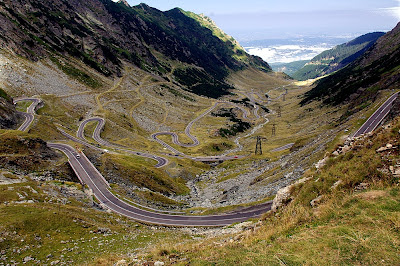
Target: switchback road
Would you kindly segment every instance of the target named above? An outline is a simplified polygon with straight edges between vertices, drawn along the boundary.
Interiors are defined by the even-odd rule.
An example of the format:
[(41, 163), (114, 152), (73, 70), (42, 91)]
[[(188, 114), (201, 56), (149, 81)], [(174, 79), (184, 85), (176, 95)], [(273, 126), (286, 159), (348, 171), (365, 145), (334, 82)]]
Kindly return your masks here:
[(238, 108), (243, 112), (243, 117), (244, 119), (248, 119), (249, 112), (245, 109), (242, 107), (230, 102), (224, 101), (220, 101), (218, 102), (217, 102), (211, 107), (204, 112), (193, 120), (186, 126), (185, 131), (186, 136), (188, 136), (192, 141), (192, 143), (186, 144), (188, 143), (183, 143), (179, 141), (179, 137), (176, 133), (170, 132), (158, 132), (151, 135), (151, 138), (159, 143), (163, 146), (176, 154), (181, 155), (185, 155), (181, 152), (180, 152), (162, 140), (161, 141), (158, 137), (162, 135), (167, 135), (171, 136), (172, 140), (173, 143), (180, 146), (185, 147), (194, 147), (199, 145), (200, 143), (199, 141), (195, 136), (191, 135), (191, 130), (194, 124), (201, 119), (207, 115), (217, 107), (218, 105), (223, 104), (229, 104), (233, 105)]
[[(78, 153), (75, 149), (70, 146), (65, 144), (49, 143), (48, 146), (61, 151), (67, 156), (71, 166), (81, 182), (89, 187), (93, 192), (96, 198), (105, 206), (111, 210), (122, 215), (144, 223), (172, 226), (223, 226), (238, 222), (241, 222), (251, 218), (255, 218), (260, 216), (271, 209), (272, 202), (225, 214), (205, 216), (190, 216), (166, 214), (148, 211), (138, 208), (123, 201), (114, 195), (110, 190), (110, 186), (106, 180), (88, 159), (84, 153)], [(398, 94), (396, 93), (389, 98), (354, 135), (359, 135), (374, 130), (388, 113), (393, 102)], [(109, 143), (101, 139), (100, 134), (101, 130), (105, 123), (102, 118), (94, 118), (90, 121), (99, 121), (98, 126), (93, 134), (93, 138), (100, 143), (109, 144)], [(33, 114), (36, 107), (40, 100), (36, 99), (32, 101), (37, 104), (28, 108), (27, 112)], [(83, 137), (83, 129), (87, 122), (83, 121), (77, 134), (79, 138)], [(76, 140), (85, 143), (87, 141), (70, 136)], [(93, 145), (95, 149), (101, 149)], [(21, 101), (29, 99), (18, 99)], [(211, 107), (207, 112), (212, 111)]]
[(230, 213), (218, 215), (202, 216), (194, 216), (174, 215), (152, 212), (141, 209), (127, 203), (118, 198), (110, 191), (110, 187), (108, 183), (83, 153), (78, 153), (75, 149), (68, 145), (64, 144), (49, 143), (48, 146), (61, 151), (67, 156), (70, 164), (76, 174), (83, 184), (86, 184), (93, 192), (95, 196), (100, 202), (104, 206), (117, 213), (143, 223), (171, 226), (225, 226), (233, 223), (240, 222), (253, 218), (259, 217), (264, 213), (270, 210), (272, 202)]
[[(94, 121), (98, 123), (92, 135), (93, 139), (102, 145), (108, 147), (134, 155), (151, 159), (157, 161), (157, 164), (153, 167), (159, 168), (164, 166), (168, 164), (168, 159), (158, 156), (142, 152), (132, 150), (120, 145), (113, 144), (101, 138), (100, 134), (103, 129), (105, 125), (105, 119), (98, 117), (94, 117), (89, 119), (84, 120), (80, 125), (77, 132), (77, 137), (80, 139), (77, 139), (64, 132), (63, 134), (69, 138), (84, 145), (88, 146), (92, 148), (98, 149), (97, 147), (90, 144), (86, 142), (84, 135), (84, 129), (87, 123)], [(58, 129), (61, 131), (63, 130)]]
[(13, 103), (16, 104), (17, 102), (26, 101), (32, 101), (32, 104), (27, 108), (27, 112), (20, 112), (21, 114), (25, 116), (25, 120), (23, 124), (17, 129), (20, 131), (26, 131), (34, 120), (34, 116), (37, 106), (42, 102), (41, 99), (35, 98), (17, 98), (13, 100)]

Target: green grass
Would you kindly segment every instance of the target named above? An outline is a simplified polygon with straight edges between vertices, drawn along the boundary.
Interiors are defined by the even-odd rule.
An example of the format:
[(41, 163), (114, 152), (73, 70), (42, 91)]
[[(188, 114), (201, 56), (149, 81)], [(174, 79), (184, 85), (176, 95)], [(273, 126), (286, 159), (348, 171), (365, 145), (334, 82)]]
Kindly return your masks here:
[[(32, 256), (40, 264), (49, 264), (53, 261), (58, 261), (72, 265), (91, 264), (96, 265), (101, 262), (115, 263), (116, 254), (125, 254), (134, 252), (138, 249), (146, 248), (152, 243), (159, 242), (172, 243), (189, 238), (185, 234), (178, 231), (160, 230), (153, 230), (149, 227), (140, 225), (128, 219), (112, 214), (90, 208), (85, 203), (79, 202), (73, 198), (64, 199), (60, 193), (63, 187), (77, 186), (71, 182), (40, 182), (28, 181), (24, 183), (8, 185), (0, 185), (0, 214), (2, 218), (0, 222), (0, 250), (7, 263), (21, 263), (25, 257)], [(11, 202), (20, 200), (17, 193), (36, 203), (28, 204), (16, 204)], [(32, 189), (39, 193), (34, 193)], [(8, 205), (3, 204), (8, 201)]]
[(0, 87), (0, 97), (6, 99), (7, 101), (11, 101), (11, 97), (2, 89)]
[(33, 103), (30, 101), (20, 101), (22, 102), (18, 102), (16, 106), (16, 109), (21, 112), (26, 112), (28, 107)]
[(98, 88), (102, 86), (101, 82), (100, 82), (85, 72), (72, 66), (71, 64), (64, 62), (61, 63), (60, 60), (55, 57), (50, 57), (50, 58), (53, 63), (57, 65), (57, 67), (70, 77), (94, 89)]
[[(172, 193), (175, 194), (185, 194), (189, 192), (189, 190), (186, 186), (184, 180), (179, 178), (171, 178), (166, 173), (159, 169), (149, 167), (150, 165), (146, 158), (139, 157), (105, 154), (102, 160), (103, 160), (101, 168), (103, 171), (107, 169), (110, 170), (112, 169), (118, 173), (121, 178), (131, 183), (140, 187), (145, 187), (153, 191), (159, 192), (168, 195)], [(152, 160), (150, 164), (154, 164)]]
[[(389, 143), (398, 144), (400, 120), (397, 120), (392, 128), (378, 133), (373, 138), (357, 143), (354, 149), (345, 155), (330, 159), (325, 167), (318, 171), (314, 170), (305, 174), (312, 179), (291, 189), (292, 200), (286, 208), (282, 209), (275, 215), (270, 213), (264, 216), (262, 226), (257, 231), (245, 233), (240, 241), (228, 241), (235, 236), (218, 237), (203, 241), (201, 245), (174, 245), (168, 248), (177, 250), (180, 257), (188, 257), (190, 265), (296, 265), (300, 264), (315, 265), (396, 265), (400, 263), (400, 198), (399, 179), (377, 169), (386, 169), (391, 165), (400, 163), (398, 149), (383, 153), (376, 153), (376, 149)], [(322, 200), (317, 207), (311, 207), (310, 202), (319, 195), (323, 195)], [(370, 184), (367, 190), (358, 191), (354, 188), (362, 182)], [(153, 251), (151, 259), (166, 260)], [(331, 186), (339, 180), (343, 183), (334, 189)]]
[(135, 191), (135, 194), (144, 199), (151, 202), (161, 204), (164, 206), (181, 206), (184, 204), (166, 197), (161, 194), (150, 191)]

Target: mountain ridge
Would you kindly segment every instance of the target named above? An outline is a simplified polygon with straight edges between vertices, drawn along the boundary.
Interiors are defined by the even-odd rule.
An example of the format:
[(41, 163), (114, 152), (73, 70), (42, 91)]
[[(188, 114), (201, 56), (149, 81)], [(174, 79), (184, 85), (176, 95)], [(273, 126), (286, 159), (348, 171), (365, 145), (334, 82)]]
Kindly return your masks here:
[(400, 64), (400, 32), (400, 22), (395, 28), (377, 40), (375, 44), (359, 58), (344, 68), (318, 81), (313, 89), (306, 93), (301, 105), (317, 99), (322, 100), (326, 104), (339, 105), (347, 102), (351, 102), (351, 108), (357, 108), (357, 106), (374, 100), (380, 90), (387, 89), (397, 89), (400, 81), (400, 71), (398, 67)]
[(295, 79), (302, 81), (309, 79), (312, 79), (329, 74), (340, 69), (344, 67), (355, 60), (366, 52), (377, 40), (379, 38), (385, 34), (382, 32), (372, 32), (358, 37), (346, 43), (339, 45), (316, 56), (307, 63), (300, 69), (291, 75)]
[[(0, 21), (2, 25), (0, 43), (0, 47), (11, 50), (18, 54), (35, 61), (47, 57), (60, 57), (71, 56), (80, 60), (93, 69), (105, 76), (121, 76), (124, 61), (129, 62), (147, 71), (166, 78), (166, 74), (173, 71), (172, 62), (177, 61), (184, 63), (180, 70), (190, 71), (196, 82), (185, 82), (180, 72), (173, 73), (186, 89), (199, 93), (201, 89), (195, 87), (190, 83), (202, 83), (212, 86), (215, 93), (206, 93), (205, 96), (218, 97), (226, 93), (231, 88), (224, 80), (230, 71), (236, 71), (250, 66), (266, 71), (270, 71), (269, 65), (258, 58), (244, 53), (244, 57), (248, 58), (247, 62), (239, 61), (232, 56), (237, 52), (232, 49), (232, 45), (213, 35), (211, 30), (202, 26), (195, 20), (187, 16), (179, 8), (163, 12), (144, 4), (130, 7), (122, 2), (116, 3), (110, 0), (67, 1), (63, 0), (49, 1), (12, 1), (8, 0), (0, 2)], [(160, 57), (157, 53), (161, 53), (165, 58)]]

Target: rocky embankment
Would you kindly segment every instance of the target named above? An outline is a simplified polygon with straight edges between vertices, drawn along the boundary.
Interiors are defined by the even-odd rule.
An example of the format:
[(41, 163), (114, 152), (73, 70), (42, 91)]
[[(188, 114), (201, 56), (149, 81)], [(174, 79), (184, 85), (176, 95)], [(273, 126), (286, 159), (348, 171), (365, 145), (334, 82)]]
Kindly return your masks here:
[(23, 133), (17, 134), (19, 133), (11, 134), (12, 133), (1, 136), (0, 141), (0, 148), (1, 152), (0, 157), (0, 167), (7, 169), (12, 169), (16, 171), (29, 171), (46, 169), (52, 166), (54, 161), (58, 159), (59, 155), (54, 151), (47, 147), (47, 143), (40, 138), (28, 136)]
[[(343, 144), (338, 146), (333, 152), (322, 159), (315, 164), (316, 171), (324, 171), (322, 170), (327, 164), (330, 159), (345, 155), (350, 152), (356, 152), (366, 147), (373, 147), (374, 138), (381, 137), (389, 131), (400, 134), (400, 131), (393, 129), (393, 124), (388, 124), (382, 128), (382, 130), (378, 132), (372, 132), (356, 137), (346, 139)], [(290, 185), (282, 188), (278, 191), (275, 198), (271, 209), (274, 212), (283, 207), (293, 200), (292, 192), (295, 190), (295, 187), (312, 179), (312, 175), (311, 177), (305, 177)], [(386, 144), (375, 150), (376, 153), (379, 154), (383, 161), (398, 154), (399, 144), (397, 139), (388, 139)], [(400, 178), (400, 162), (397, 160), (391, 160), (391, 165), (387, 165), (383, 164), (380, 169), (376, 169), (384, 174), (388, 174), (396, 178)], [(362, 182), (353, 187), (355, 191), (360, 191), (369, 188), (371, 184), (366, 182)], [(315, 207), (324, 199), (324, 195), (320, 195), (309, 202), (311, 207)], [(339, 178), (332, 186), (330, 189), (333, 190), (343, 184), (343, 180)]]
[[(190, 196), (179, 196), (174, 199), (185, 202), (192, 207), (204, 207), (206, 208), (236, 205), (258, 201), (274, 195), (282, 188), (287, 186), (302, 177), (306, 169), (312, 166), (315, 155), (325, 151), (326, 145), (332, 141), (339, 132), (344, 130), (345, 126), (340, 126), (318, 136), (309, 143), (287, 155), (282, 156), (279, 160), (272, 162), (268, 160), (264, 160), (251, 162), (243, 166), (242, 169), (249, 169), (244, 174), (238, 170), (233, 170), (222, 168), (216, 168), (203, 174), (188, 182), (187, 185), (191, 190)], [(275, 169), (272, 174), (264, 175), (273, 169)]]
[(0, 129), (16, 129), (21, 122), (23, 121), (24, 117), (19, 113), (17, 111), (15, 107), (12, 102), (12, 100), (1, 88), (0, 90)]

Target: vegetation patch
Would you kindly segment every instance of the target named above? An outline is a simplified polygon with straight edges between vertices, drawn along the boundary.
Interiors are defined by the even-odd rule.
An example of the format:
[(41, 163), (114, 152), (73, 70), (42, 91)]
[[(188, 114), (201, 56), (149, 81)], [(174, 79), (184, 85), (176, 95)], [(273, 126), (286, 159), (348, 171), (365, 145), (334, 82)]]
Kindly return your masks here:
[(229, 118), (230, 121), (234, 123), (235, 124), (230, 125), (229, 128), (220, 128), (219, 131), (219, 135), (223, 137), (235, 136), (239, 133), (241, 133), (245, 131), (251, 127), (251, 124), (247, 122), (243, 121), (237, 117), (237, 115), (233, 112), (233, 108), (229, 109), (228, 109), (223, 108), (218, 111), (220, 112), (216, 112), (210, 113), (214, 116), (219, 117), (225, 117)]
[(3, 98), (9, 102), (11, 102), (11, 98), (4, 90), (0, 88), (0, 97)]
[(164, 206), (183, 206), (184, 204), (180, 202), (176, 201), (164, 196), (161, 194), (149, 191), (135, 191), (135, 194), (140, 197), (146, 201), (149, 201), (155, 203), (160, 204)]
[(229, 90), (235, 89), (223, 81), (221, 81), (221, 78), (216, 78), (207, 73), (203, 70), (201, 70), (194, 68), (182, 68), (180, 69), (176, 69), (173, 74), (179, 83), (187, 87), (188, 90), (198, 95), (214, 98), (218, 98), (222, 96), (230, 94)]
[(0, 166), (7, 168), (16, 166), (26, 171), (29, 170), (33, 171), (47, 168), (52, 160), (57, 157), (56, 153), (47, 146), (46, 142), (36, 136), (18, 131), (7, 130), (0, 135)]
[(168, 90), (170, 93), (177, 97), (179, 97), (189, 101), (194, 102), (195, 100), (191, 97), (187, 95), (186, 95), (178, 90), (174, 88), (171, 88), (170, 86), (163, 84), (161, 84), (161, 87)]
[(101, 83), (89, 75), (85, 72), (74, 67), (68, 63), (63, 62), (61, 63), (57, 58), (52, 56), (50, 58), (53, 63), (57, 65), (57, 67), (70, 77), (92, 88), (97, 88), (101, 87)]
[(241, 104), (249, 108), (251, 108), (254, 106), (251, 103), (250, 99), (246, 97), (247, 98), (244, 98), (240, 100), (232, 100), (230, 101), (237, 104)]
[(109, 173), (113, 172), (117, 173), (119, 177), (117, 178), (116, 182), (129, 182), (139, 187), (144, 187), (156, 192), (158, 192), (166, 195), (177, 194), (185, 194), (189, 192), (189, 189), (185, 186), (185, 181), (179, 178), (173, 179), (161, 170), (148, 167), (148, 162), (147, 162), (140, 158), (134, 158), (131, 156), (122, 156), (106, 154), (104, 156), (102, 166), (103, 170)]

